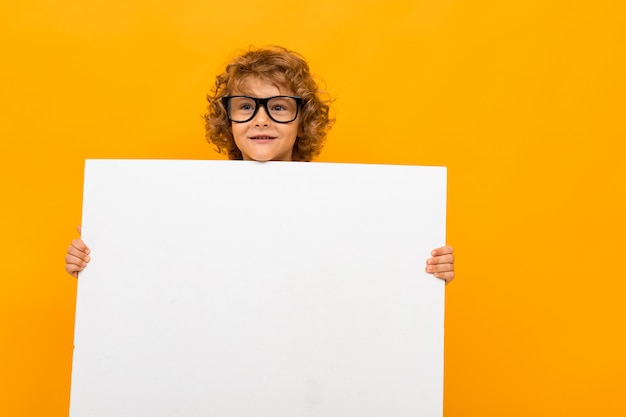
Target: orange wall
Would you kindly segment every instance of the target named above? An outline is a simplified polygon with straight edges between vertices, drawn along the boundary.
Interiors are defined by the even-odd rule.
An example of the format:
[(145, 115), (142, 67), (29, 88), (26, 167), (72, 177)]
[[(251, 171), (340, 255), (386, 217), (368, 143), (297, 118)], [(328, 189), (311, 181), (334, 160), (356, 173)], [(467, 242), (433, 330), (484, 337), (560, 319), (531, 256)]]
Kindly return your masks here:
[(67, 416), (76, 281), (63, 273), (63, 254), (80, 221), (83, 159), (88, 158), (170, 158), (211, 159), (217, 157), (203, 138), (204, 97), (216, 72), (238, 51), (250, 45), (281, 44), (303, 53), (336, 99), (337, 122), (320, 161), (445, 165), (449, 167), (449, 241), (457, 250), (457, 280), (447, 288), (445, 416), (626, 416), (626, 313), (624, 272), (626, 192), (626, 4), (623, 0), (571, 1), (404, 0), (291, 2), (273, 10), (272, 3), (242, 0), (236, 8), (229, 2), (127, 0), (123, 1), (28, 0), (0, 3), (0, 145), (2, 261), (0, 265), (0, 416)]

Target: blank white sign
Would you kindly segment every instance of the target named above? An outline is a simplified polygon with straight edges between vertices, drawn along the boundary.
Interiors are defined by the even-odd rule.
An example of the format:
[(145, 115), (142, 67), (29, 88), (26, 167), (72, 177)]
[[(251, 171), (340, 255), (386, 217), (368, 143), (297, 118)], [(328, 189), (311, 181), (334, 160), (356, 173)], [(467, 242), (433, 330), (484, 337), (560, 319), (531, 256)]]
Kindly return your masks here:
[(444, 283), (423, 271), (431, 249), (445, 244), (446, 170), (439, 167), (277, 162), (129, 160), (87, 160), (85, 168), (83, 238), (92, 250), (92, 261), (79, 278), (70, 412), (72, 417), (343, 417), (442, 416), (443, 395), (443, 345)]

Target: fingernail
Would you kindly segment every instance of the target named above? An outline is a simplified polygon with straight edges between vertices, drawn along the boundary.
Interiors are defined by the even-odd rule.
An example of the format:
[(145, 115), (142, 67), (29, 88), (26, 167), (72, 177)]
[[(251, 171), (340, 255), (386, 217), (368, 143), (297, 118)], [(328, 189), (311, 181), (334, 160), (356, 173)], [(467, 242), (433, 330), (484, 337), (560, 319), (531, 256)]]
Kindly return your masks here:
[(88, 255), (85, 259), (85, 262), (89, 262), (90, 261), (90, 257)]
[(428, 265), (433, 264), (433, 260), (432, 259), (428, 259), (427, 262)]

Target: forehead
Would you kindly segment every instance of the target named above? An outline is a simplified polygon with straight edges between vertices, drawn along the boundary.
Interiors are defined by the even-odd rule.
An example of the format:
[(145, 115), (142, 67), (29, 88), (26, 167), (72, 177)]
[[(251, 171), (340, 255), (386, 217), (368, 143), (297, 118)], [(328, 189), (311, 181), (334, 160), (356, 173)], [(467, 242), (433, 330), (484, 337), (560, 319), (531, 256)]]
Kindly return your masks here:
[(247, 95), (260, 98), (281, 95), (293, 95), (293, 92), (286, 86), (277, 82), (257, 77), (247, 76), (249, 77), (242, 78), (234, 87), (232, 93), (234, 95)]

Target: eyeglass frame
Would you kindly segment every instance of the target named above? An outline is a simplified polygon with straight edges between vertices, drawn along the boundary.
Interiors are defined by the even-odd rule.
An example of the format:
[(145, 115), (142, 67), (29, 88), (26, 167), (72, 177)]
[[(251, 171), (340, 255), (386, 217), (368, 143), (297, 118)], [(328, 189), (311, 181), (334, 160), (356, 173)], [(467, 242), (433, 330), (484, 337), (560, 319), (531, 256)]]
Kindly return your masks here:
[[(258, 112), (259, 108), (263, 107), (269, 118), (274, 122), (283, 124), (290, 123), (296, 120), (299, 114), (299, 110), (303, 103), (303, 98), (301, 97), (286, 95), (282, 95), (260, 98), (242, 95), (236, 95), (234, 96), (225, 96), (221, 98), (222, 105), (223, 105), (229, 120), (234, 123), (244, 123), (248, 122), (254, 118)], [(288, 121), (278, 121), (272, 116), (267, 106), (268, 101), (276, 98), (290, 98), (296, 100), (296, 111), (293, 119)], [(247, 98), (253, 100), (255, 103), (255, 108), (249, 119), (241, 121), (233, 120), (230, 115), (229, 106), (231, 98)]]

